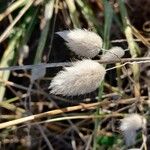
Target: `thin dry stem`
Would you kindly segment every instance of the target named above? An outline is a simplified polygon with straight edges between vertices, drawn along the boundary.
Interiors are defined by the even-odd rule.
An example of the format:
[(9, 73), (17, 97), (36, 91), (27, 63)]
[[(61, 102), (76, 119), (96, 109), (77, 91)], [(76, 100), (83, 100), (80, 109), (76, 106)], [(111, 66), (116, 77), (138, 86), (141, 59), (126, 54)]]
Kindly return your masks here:
[[(73, 111), (87, 109), (91, 108), (93, 109), (97, 108), (97, 106), (101, 107), (104, 106), (111, 104), (111, 105), (113, 104), (112, 101), (105, 101), (101, 102), (87, 104), (81, 103), (80, 105), (69, 107), (64, 108), (60, 109), (58, 109), (42, 113), (34, 115), (33, 115), (26, 117), (10, 121), (6, 122), (0, 124), (0, 129), (6, 128), (11, 126), (23, 123), (30, 121), (36, 121), (38, 119), (45, 117), (52, 116), (60, 114), (67, 112), (71, 112)], [(126, 104), (131, 103), (137, 101), (136, 97), (131, 99), (125, 99), (114, 102), (114, 106), (116, 104), (122, 104), (120, 103)], [(143, 97), (144, 100), (147, 97)]]
[[(102, 64), (112, 64), (120, 62), (124, 63), (128, 63), (127, 64), (131, 62), (135, 62), (139, 63), (137, 62), (143, 63), (141, 62), (145, 63), (149, 63), (150, 61), (150, 57), (141, 57), (137, 58), (123, 58), (119, 60), (110, 61), (106, 60), (105, 61), (99, 60), (94, 60), (97, 61)], [(18, 70), (27, 70), (35, 68), (33, 67), (37, 67), (42, 64), (37, 64), (35, 65), (30, 65), (18, 66), (4, 67), (0, 67), (0, 71), (4, 71), (7, 70), (11, 71)], [(69, 66), (73, 63), (67, 62), (64, 62), (60, 63), (46, 63), (44, 64), (43, 62), (43, 64), (45, 67), (46, 68), (62, 67)]]
[(11, 13), (24, 3), (25, 3), (26, 0), (19, 0), (15, 2), (7, 8), (4, 12), (0, 14), (0, 21), (2, 21), (5, 17)]
[(14, 26), (20, 19), (30, 7), (33, 3), (34, 1), (35, 0), (30, 0), (32, 1), (29, 1), (19, 13), (12, 23), (10, 24), (0, 37), (0, 44), (2, 42), (7, 38), (11, 31)]

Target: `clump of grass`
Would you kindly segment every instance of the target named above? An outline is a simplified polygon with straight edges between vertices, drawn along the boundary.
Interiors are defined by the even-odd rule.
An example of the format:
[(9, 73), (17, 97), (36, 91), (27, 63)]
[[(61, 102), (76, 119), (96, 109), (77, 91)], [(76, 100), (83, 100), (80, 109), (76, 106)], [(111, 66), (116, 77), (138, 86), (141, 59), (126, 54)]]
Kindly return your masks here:
[[(144, 132), (146, 129), (146, 117), (149, 122), (149, 101), (150, 97), (149, 90), (148, 72), (149, 66), (149, 57), (134, 58), (142, 55), (148, 56), (141, 45), (141, 53), (135, 40), (142, 42), (145, 46), (149, 46), (148, 34), (143, 34), (144, 31), (139, 31), (132, 26), (128, 17), (126, 3), (130, 1), (119, 0), (114, 2), (106, 0), (101, 1), (69, 0), (49, 0), (45, 1), (41, 0), (19, 0), (9, 2), (0, 2), (0, 23), (1, 29), (0, 42), (0, 49), (1, 57), (0, 66), (9, 68), (0, 69), (0, 99), (3, 100), (0, 104), (1, 108), (1, 120), (0, 127), (2, 131), (0, 135), (1, 140), (0, 144), (9, 150), (8, 145), (13, 146), (17, 149), (33, 149), (34, 145), (44, 148), (55, 149), (106, 149), (110, 150), (123, 149), (130, 145), (137, 147), (141, 145), (140, 149), (148, 149), (146, 143), (149, 137)], [(81, 60), (77, 60), (72, 63), (66, 61), (64, 54), (70, 52), (63, 49), (63, 41), (72, 52), (72, 56), (78, 55)], [(85, 94), (93, 91), (99, 87), (99, 93), (95, 98), (95, 94)], [(140, 136), (136, 138), (138, 128), (142, 128), (142, 139)], [(48, 62), (48, 60), (53, 64), (38, 64), (42, 62)], [(83, 103), (78, 104), (78, 99), (83, 99)], [(124, 54), (124, 47), (130, 49)], [(50, 89), (51, 87), (50, 95), (48, 88), (50, 81), (51, 80)], [(54, 78), (48, 77), (54, 75), (57, 71), (58, 73)], [(125, 140), (125, 144), (120, 132), (120, 128)], [(118, 129), (118, 124), (121, 119), (121, 125)], [(112, 67), (114, 62), (120, 62)], [(65, 67), (59, 73), (60, 67)], [(139, 114), (132, 114), (126, 115), (130, 112)], [(35, 139), (38, 134), (40, 138)], [(30, 121), (34, 121), (31, 123), (25, 124)], [(27, 64), (32, 64), (28, 66), (23, 66)], [(104, 63), (104, 65), (100, 64), (98, 62)], [(21, 65), (15, 67), (12, 65)], [(75, 98), (74, 95), (80, 95)], [(65, 98), (61, 96), (70, 96)], [(62, 58), (60, 63), (59, 57)], [(65, 107), (72, 104), (73, 106)], [(33, 145), (31, 141), (35, 141)], [(92, 101), (99, 101), (94, 103)], [(131, 68), (128, 64), (132, 65)], [(119, 47), (114, 46), (119, 45)]]

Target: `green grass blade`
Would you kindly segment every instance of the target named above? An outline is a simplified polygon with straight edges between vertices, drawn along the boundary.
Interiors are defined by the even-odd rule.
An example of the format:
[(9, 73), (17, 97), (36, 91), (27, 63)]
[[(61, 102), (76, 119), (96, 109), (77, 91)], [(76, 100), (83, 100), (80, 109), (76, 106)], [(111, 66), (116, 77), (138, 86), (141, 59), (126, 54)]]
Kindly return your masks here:
[[(130, 21), (129, 22), (127, 11), (123, 0), (118, 0), (119, 5), (120, 9), (121, 16), (123, 25), (124, 27), (124, 31), (128, 44), (130, 51), (130, 53), (132, 57), (133, 58), (137, 57), (139, 52), (140, 51), (138, 46), (134, 39), (131, 26)], [(139, 73), (140, 71), (139, 66), (138, 64), (134, 64), (133, 66), (132, 64), (132, 68), (134, 80), (135, 84), (134, 82), (134, 93), (136, 97), (139, 97), (140, 95), (140, 88), (139, 79), (140, 75)]]
[(78, 15), (78, 12), (77, 12), (74, 0), (66, 0), (66, 4), (67, 3), (70, 14), (70, 15), (74, 28), (80, 28), (81, 27)]
[(50, 1), (46, 4), (49, 9), (50, 12), (47, 12), (50, 14), (48, 19), (47, 17), (46, 20), (46, 24), (42, 32), (40, 37), (39, 42), (36, 53), (34, 61), (34, 64), (40, 63), (42, 58), (42, 55), (46, 42), (49, 31), (49, 27), (50, 25), (51, 19), (53, 12), (54, 4), (55, 0), (52, 0)]
[(76, 0), (77, 5), (81, 8), (81, 11), (83, 15), (87, 21), (87, 22), (89, 26), (90, 27), (95, 31), (99, 33), (101, 33), (101, 30), (99, 22), (96, 17), (93, 11), (87, 1), (83, 0)]
[[(110, 33), (111, 27), (113, 16), (113, 11), (111, 7), (111, 6), (107, 0), (103, 0), (104, 8), (104, 18), (105, 16), (104, 21), (105, 21), (104, 24), (104, 39), (103, 43), (104, 41), (103, 47), (104, 49), (108, 49), (109, 48), (110, 40)], [(93, 150), (100, 149), (98, 148), (99, 146), (97, 143), (97, 134), (100, 129), (100, 119), (97, 118), (95, 121), (94, 137), (93, 148)], [(104, 82), (102, 82), (99, 88), (99, 94), (98, 92), (99, 102), (101, 99), (103, 94), (103, 90)], [(96, 115), (100, 115), (100, 110), (101, 109), (97, 108)]]
[(108, 49), (109, 48), (110, 40), (110, 35), (111, 31), (110, 33), (111, 29), (112, 22), (113, 16), (113, 10), (111, 6), (107, 0), (103, 0), (104, 6), (104, 18), (105, 16), (104, 21), (104, 42), (103, 47), (104, 49)]
[[(34, 10), (33, 8), (31, 12), (26, 14), (23, 20), (20, 24), (19, 27), (15, 27), (13, 30), (13, 35), (9, 35), (11, 36), (10, 41), (8, 44), (8, 46), (5, 51), (2, 58), (0, 63), (0, 67), (7, 67), (11, 66), (16, 63), (17, 49), (19, 49), (22, 45), (26, 43), (31, 35), (31, 29), (28, 33), (30, 27), (31, 27), (33, 23), (32, 20), (33, 18), (31, 17), (35, 17), (35, 13), (37, 13), (38, 12)], [(0, 77), (2, 81), (6, 81), (8, 80), (10, 75), (10, 71), (4, 71), (0, 72)], [(5, 94), (5, 91), (6, 89), (4, 85), (0, 83), (0, 101), (2, 101)]]
[[(9, 43), (8, 47), (7, 47), (3, 56), (1, 60), (0, 67), (8, 67), (12, 65), (13, 65), (14, 61), (15, 63), (16, 50), (16, 46), (18, 43), (18, 41), (22, 34), (22, 30), (16, 32), (17, 34), (13, 37)], [(10, 71), (2, 71), (1, 73), (0, 71), (0, 76), (1, 80), (5, 80), (4, 81), (8, 80), (8, 79), (10, 75)], [(0, 84), (0, 101), (2, 101), (5, 93), (5, 89), (6, 90), (4, 85), (2, 84)]]

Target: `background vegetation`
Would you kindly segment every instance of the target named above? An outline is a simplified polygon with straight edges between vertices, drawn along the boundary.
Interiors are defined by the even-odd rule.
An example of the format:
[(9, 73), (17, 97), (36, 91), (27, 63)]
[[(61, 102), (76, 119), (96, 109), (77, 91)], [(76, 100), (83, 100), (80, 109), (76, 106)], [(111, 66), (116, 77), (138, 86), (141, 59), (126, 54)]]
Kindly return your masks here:
[[(6, 124), (0, 124), (1, 131), (0, 138), (0, 149), (32, 149), (36, 148), (41, 149), (60, 149), (73, 150), (108, 149), (115, 150), (126, 149), (123, 138), (119, 129), (120, 121), (126, 114), (136, 112), (145, 116), (149, 120), (150, 82), (150, 53), (149, 49), (150, 43), (150, 0), (67, 0), (4, 0), (0, 2), (0, 68), (6, 68), (0, 71), (0, 109), (1, 113), (0, 118), (1, 123), (6, 121)], [(52, 78), (67, 62), (76, 60), (77, 56), (67, 49), (63, 39), (53, 33), (59, 31), (73, 29), (75, 28), (84, 28), (98, 33), (104, 40), (103, 48), (108, 49), (113, 46), (120, 46), (127, 50), (125, 55), (121, 62), (110, 64), (108, 62), (104, 65), (108, 68), (116, 67), (108, 72), (105, 81), (97, 91), (86, 95), (75, 97), (65, 97), (50, 95), (48, 88), (50, 82)], [(37, 80), (31, 83), (31, 70), (34, 66), (30, 66), (29, 69), (25, 69), (24, 65), (35, 65), (40, 63), (55, 63), (52, 68), (49, 64), (46, 70), (46, 75), (44, 72), (39, 65), (35, 67), (43, 73), (43, 75), (38, 72)], [(150, 148), (149, 122), (147, 128), (147, 142), (145, 146), (145, 150)], [(142, 142), (142, 138), (140, 134), (134, 147), (139, 147)], [(18, 118), (22, 118), (21, 122), (16, 122)], [(61, 108), (69, 108), (62, 111)], [(38, 77), (45, 75), (39, 80)], [(20, 66), (19, 68), (10, 66)], [(33, 117), (26, 118), (28, 115)], [(100, 59), (97, 56), (95, 60)], [(117, 67), (122, 64), (122, 67)], [(138, 63), (131, 63), (134, 61)]]

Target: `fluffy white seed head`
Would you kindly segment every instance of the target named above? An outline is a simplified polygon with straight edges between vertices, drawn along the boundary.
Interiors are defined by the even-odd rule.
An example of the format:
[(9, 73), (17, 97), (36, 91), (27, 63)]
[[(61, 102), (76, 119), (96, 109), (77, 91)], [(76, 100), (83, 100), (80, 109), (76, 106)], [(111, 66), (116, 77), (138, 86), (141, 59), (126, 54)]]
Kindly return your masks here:
[(97, 34), (93, 32), (86, 30), (79, 29), (75, 29), (70, 31), (64, 30), (66, 31), (56, 32), (56, 34), (57, 34), (63, 38), (66, 42), (66, 44), (69, 48), (71, 50), (76, 54), (80, 56), (83, 56), (88, 58), (92, 58), (96, 56), (100, 51), (102, 47), (102, 38)]
[(102, 54), (101, 60), (106, 61), (111, 61), (118, 60), (122, 57), (123, 57), (125, 53), (123, 49), (120, 47), (114, 46), (116, 47), (113, 47), (107, 51), (103, 56)]
[(87, 93), (89, 93), (97, 89), (104, 78), (106, 72), (104, 67), (100, 64), (99, 63), (89, 59), (85, 59), (81, 61), (74, 62), (71, 67), (65, 67), (64, 70), (59, 72), (53, 79), (51, 83), (49, 88), (51, 89), (50, 93), (58, 95), (69, 96), (81, 95)]
[(128, 116), (123, 119), (122, 118), (120, 129), (123, 133), (125, 140), (127, 146), (131, 146), (131, 145), (135, 144), (136, 137), (137, 133), (137, 130), (142, 129), (144, 129), (146, 126), (146, 119), (143, 117), (137, 114), (132, 114)]

